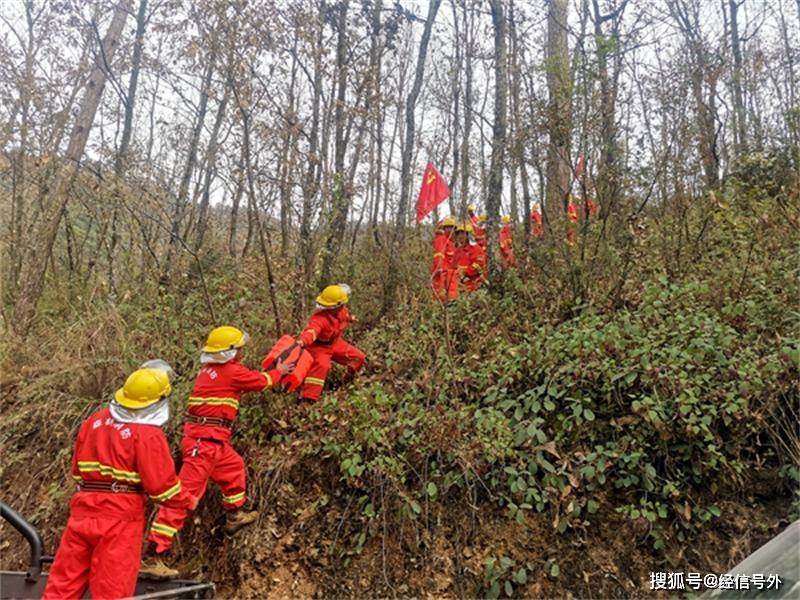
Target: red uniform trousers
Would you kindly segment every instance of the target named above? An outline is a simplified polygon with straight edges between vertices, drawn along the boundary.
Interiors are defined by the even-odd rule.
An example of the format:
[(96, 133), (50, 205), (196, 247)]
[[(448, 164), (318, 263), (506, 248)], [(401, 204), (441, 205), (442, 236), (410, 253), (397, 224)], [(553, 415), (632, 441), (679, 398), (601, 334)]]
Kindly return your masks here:
[[(183, 489), (199, 499), (205, 494), (209, 479), (219, 486), (223, 496), (223, 509), (229, 511), (239, 509), (246, 502), (246, 470), (244, 460), (228, 442), (220, 440), (208, 441), (213, 438), (200, 439), (184, 435), (182, 442), (183, 463), (179, 475)], [(187, 510), (161, 507), (149, 531), (148, 540), (156, 543), (156, 553), (162, 553), (169, 549), (173, 543), (174, 537), (181, 529), (189, 513)]]
[(107, 599), (126, 598), (133, 595), (140, 566), (141, 542), (145, 523), (142, 515), (132, 521), (111, 517), (101, 517), (71, 516), (61, 539), (42, 599), (48, 600), (81, 598), (88, 585), (93, 599)]
[(347, 367), (351, 372), (355, 373), (362, 367), (365, 360), (365, 354), (357, 348), (340, 338), (336, 338), (330, 344), (316, 343), (309, 345), (306, 349), (314, 357), (314, 362), (308, 371), (299, 397), (306, 400), (317, 401), (322, 393), (325, 380), (331, 368), (331, 361)]
[(458, 298), (458, 281), (459, 277), (457, 271), (452, 268), (442, 268), (432, 274), (432, 286), (436, 298), (441, 301), (452, 300)]

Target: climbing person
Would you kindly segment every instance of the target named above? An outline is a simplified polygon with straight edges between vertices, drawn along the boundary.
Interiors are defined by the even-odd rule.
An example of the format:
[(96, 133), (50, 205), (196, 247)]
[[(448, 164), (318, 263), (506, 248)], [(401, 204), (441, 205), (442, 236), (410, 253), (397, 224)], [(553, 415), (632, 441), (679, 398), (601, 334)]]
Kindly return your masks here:
[(574, 201), (574, 197), (570, 194), (568, 200), (566, 211), (567, 220), (566, 224), (567, 244), (573, 246), (576, 240), (578, 217), (578, 212), (577, 207)]
[(585, 199), (584, 206), (584, 214), (586, 219), (589, 220), (598, 216), (600, 207), (598, 202), (594, 201), (591, 197), (587, 195)]
[(485, 248), (486, 240), (486, 231), (485, 224), (487, 220), (486, 215), (476, 215), (475, 210), (476, 210), (474, 205), (470, 205), (467, 210), (470, 224), (472, 228), (471, 232), (474, 237), (477, 244), (478, 245)]
[(351, 376), (358, 372), (365, 362), (365, 353), (344, 340), (341, 336), (350, 323), (355, 321), (346, 306), (350, 299), (351, 289), (346, 283), (326, 286), (316, 298), (316, 307), (303, 331), (297, 338), (297, 342), (313, 356), (314, 361), (307, 374), (300, 392), (300, 401), (306, 403), (314, 403), (319, 399), (332, 362), (346, 366)]
[(453, 261), (455, 248), (453, 237), (456, 221), (450, 216), (442, 220), (437, 227), (433, 242), (433, 260), (431, 268), (431, 283), (436, 299), (442, 302), (458, 298), (458, 281)]
[(509, 268), (514, 268), (516, 265), (513, 247), (513, 241), (512, 237), (513, 231), (513, 223), (508, 215), (501, 216), (502, 227), (499, 236), (500, 249), (504, 267)]
[[(210, 479), (221, 488), (223, 506), (226, 516), (224, 532), (231, 535), (257, 520), (258, 512), (244, 509), (246, 498), (246, 470), (244, 460), (230, 444), (232, 428), (238, 412), (242, 393), (263, 391), (276, 385), (282, 376), (292, 371), (293, 366), (279, 361), (267, 372), (248, 369), (240, 361), (250, 337), (238, 328), (230, 326), (222, 326), (211, 330), (200, 356), (201, 368), (187, 403), (181, 447), (183, 462), (179, 475), (185, 489), (200, 499), (205, 493)], [(168, 567), (162, 560), (189, 514), (183, 507), (165, 507), (160, 509), (151, 526), (140, 572), (153, 578), (164, 579), (178, 576), (177, 570)]]
[(542, 214), (540, 208), (540, 204), (537, 202), (532, 205), (531, 218), (531, 235), (536, 238), (541, 238), (543, 235), (543, 229)]
[(484, 275), (486, 268), (486, 250), (478, 244), (471, 241), (472, 227), (470, 223), (460, 223), (456, 229), (456, 249), (454, 257), (461, 281), (466, 291), (472, 292), (478, 289), (483, 282)]
[(144, 529), (147, 497), (164, 507), (188, 511), (195, 508), (198, 499), (182, 483), (176, 474), (171, 452), (162, 428), (169, 419), (170, 366), (162, 360), (148, 362), (131, 374), (106, 407), (94, 413), (83, 422), (78, 434), (70, 470), (79, 487), (70, 502), (70, 516), (49, 574), (43, 599), (82, 599), (88, 586), (92, 598), (113, 599), (133, 596), (136, 584)]

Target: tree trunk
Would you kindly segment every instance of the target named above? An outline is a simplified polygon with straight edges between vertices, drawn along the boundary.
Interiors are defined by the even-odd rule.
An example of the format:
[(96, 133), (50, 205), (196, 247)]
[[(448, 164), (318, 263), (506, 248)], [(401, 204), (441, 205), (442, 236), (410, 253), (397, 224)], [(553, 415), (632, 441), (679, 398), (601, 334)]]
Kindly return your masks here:
[(207, 151), (206, 162), (201, 199), (198, 211), (197, 228), (194, 247), (196, 253), (202, 246), (207, 228), (208, 216), (210, 201), (210, 189), (217, 172), (216, 166), (219, 147), (219, 138), (221, 127), (225, 117), (232, 82), (229, 78), (225, 85), (225, 89), (219, 105), (210, 137)]
[(734, 61), (732, 82), (735, 125), (735, 153), (737, 158), (747, 151), (747, 137), (745, 103), (742, 84), (743, 76), (743, 63), (738, 22), (738, 10), (745, 0), (729, 0), (731, 45)]
[(209, 53), (208, 60), (202, 83), (200, 101), (195, 122), (189, 142), (187, 157), (173, 211), (171, 227), (171, 234), (164, 263), (164, 271), (161, 281), (168, 282), (173, 263), (172, 257), (179, 244), (181, 223), (183, 221), (188, 201), (189, 189), (197, 161), (198, 147), (206, 116), (210, 89), (216, 61), (216, 47), (212, 47)]
[(311, 236), (312, 202), (318, 191), (322, 162), (320, 156), (320, 130), (323, 77), (322, 50), (324, 14), (324, 6), (319, 4), (318, 25), (313, 47), (314, 67), (311, 132), (309, 136), (308, 163), (302, 186), (302, 206), (299, 230), (300, 236), (295, 264), (297, 271), (302, 273), (301, 285), (296, 288), (293, 316), (295, 324), (299, 326), (307, 311), (307, 298), (311, 280), (313, 246)]
[(571, 182), (570, 147), (572, 104), (567, 22), (569, 4), (568, 0), (548, 0), (548, 26), (546, 58), (547, 81), (549, 96), (547, 116), (549, 135), (549, 141), (547, 151), (547, 179), (544, 211), (547, 217), (545, 221), (548, 228), (555, 222), (561, 222), (565, 210)]
[(236, 239), (239, 209), (244, 187), (244, 144), (242, 143), (240, 150), (240, 154), (237, 166), (235, 188), (232, 201), (228, 238), (228, 250), (231, 257), (236, 256)]
[(406, 100), (405, 115), (406, 126), (405, 135), (405, 144), (403, 150), (401, 165), (401, 188), (396, 217), (394, 232), (390, 250), (389, 265), (384, 292), (382, 312), (387, 313), (394, 302), (398, 281), (398, 254), (404, 243), (411, 182), (411, 160), (414, 152), (415, 130), (415, 117), (414, 113), (417, 100), (421, 90), (425, 67), (425, 62), (434, 21), (442, 0), (430, 0), (428, 14), (420, 43), (419, 52), (412, 89)]
[(464, 8), (464, 29), (465, 41), (464, 58), (465, 80), (464, 107), (464, 121), (463, 138), (461, 152), (461, 160), (462, 164), (460, 198), (459, 214), (462, 218), (466, 215), (467, 207), (470, 203), (469, 192), (470, 158), (470, 141), (473, 118), (473, 75), (472, 60), (474, 49), (474, 14), (471, 4), (466, 4)]
[(345, 110), (347, 83), (347, 23), (348, 1), (344, 0), (339, 5), (336, 63), (337, 79), (337, 91), (334, 120), (334, 178), (329, 222), (323, 252), (319, 284), (320, 289), (331, 283), (333, 264), (337, 257), (346, 227), (351, 196), (344, 168), (346, 147), (345, 134)]
[[(621, 67), (621, 56), (619, 30), (619, 23), (628, 1), (623, 0), (607, 14), (601, 14), (599, 0), (592, 0), (594, 30), (600, 88), (600, 157), (597, 175), (597, 198), (604, 214), (612, 213), (618, 202), (620, 173), (618, 164), (619, 148), (617, 138), (616, 111), (619, 71)], [(613, 75), (609, 73), (609, 58), (612, 54), (615, 58)], [(603, 24), (611, 20), (611, 34), (607, 36), (604, 31)]]
[(494, 114), (491, 161), (487, 199), (487, 227), (486, 236), (489, 277), (490, 286), (496, 284), (501, 272), (499, 257), (499, 240), (500, 210), (503, 186), (507, 120), (507, 94), (508, 82), (506, 40), (506, 21), (503, 4), (503, 0), (490, 0), (491, 11), (494, 33), (494, 65), (495, 85)]
[(65, 155), (65, 166), (60, 169), (51, 188), (50, 199), (35, 227), (33, 237), (34, 242), (28, 251), (20, 276), (20, 290), (15, 302), (12, 326), (17, 334), (24, 337), (29, 331), (43, 288), (46, 271), (61, 220), (69, 198), (68, 191), (80, 168), (80, 164), (103, 92), (107, 77), (105, 65), (110, 65), (118, 47), (121, 34), (128, 15), (132, 11), (131, 0), (118, 0), (111, 22), (103, 40), (86, 88)]

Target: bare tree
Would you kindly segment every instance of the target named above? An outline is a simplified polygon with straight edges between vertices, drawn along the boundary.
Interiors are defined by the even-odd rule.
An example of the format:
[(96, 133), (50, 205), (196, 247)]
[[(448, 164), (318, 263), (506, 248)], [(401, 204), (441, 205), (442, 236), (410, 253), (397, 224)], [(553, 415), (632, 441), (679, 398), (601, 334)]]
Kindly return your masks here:
[(507, 122), (507, 92), (508, 82), (506, 48), (506, 18), (504, 12), (503, 0), (490, 0), (492, 18), (494, 33), (494, 61), (495, 89), (491, 165), (490, 169), (487, 202), (487, 253), (490, 284), (496, 282), (500, 272), (500, 266), (498, 253), (501, 195), (502, 196)]
[(120, 37), (128, 15), (132, 10), (132, 0), (119, 0), (115, 6), (113, 16), (99, 49), (69, 140), (65, 156), (65, 165), (58, 172), (55, 179), (48, 188), (44, 203), (45, 207), (33, 233), (34, 242), (30, 247), (22, 267), (20, 278), (21, 285), (14, 306), (13, 329), (21, 336), (27, 335), (33, 320), (37, 304), (41, 296), (48, 264), (61, 220), (69, 199), (68, 190), (78, 175), (80, 164), (109, 73), (110, 65), (119, 45)]
[(398, 252), (405, 238), (411, 181), (411, 161), (414, 149), (415, 131), (415, 107), (420, 92), (425, 71), (425, 63), (433, 25), (442, 0), (430, 0), (428, 13), (420, 43), (414, 81), (410, 92), (406, 99), (405, 108), (405, 140), (403, 148), (401, 170), (401, 190), (397, 209), (394, 232), (390, 250), (389, 267), (384, 290), (383, 313), (388, 312), (394, 301), (398, 281), (397, 268)]
[(570, 150), (572, 98), (567, 24), (569, 0), (548, 0), (548, 18), (546, 60), (547, 83), (549, 95), (547, 120), (549, 135), (549, 141), (547, 151), (547, 180), (545, 204), (544, 208), (549, 222), (560, 219), (566, 205), (571, 179)]

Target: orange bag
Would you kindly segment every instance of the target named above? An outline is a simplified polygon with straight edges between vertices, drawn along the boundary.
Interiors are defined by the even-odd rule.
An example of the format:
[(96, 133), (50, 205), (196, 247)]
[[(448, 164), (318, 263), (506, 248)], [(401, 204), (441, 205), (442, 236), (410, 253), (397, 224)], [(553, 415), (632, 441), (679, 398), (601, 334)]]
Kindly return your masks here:
[[(296, 345), (296, 341), (295, 338), (289, 335), (283, 335), (273, 346), (261, 364), (263, 370), (270, 370), (280, 355)], [(284, 361), (288, 357), (283, 357)]]
[(295, 338), (289, 335), (284, 335), (277, 341), (263, 361), (261, 365), (264, 370), (271, 369), (278, 360), (295, 365), (293, 372), (282, 377), (280, 381), (284, 389), (291, 392), (296, 390), (303, 382), (307, 373), (313, 362), (313, 358), (311, 354), (298, 345)]
[(290, 392), (294, 391), (302, 385), (307, 373), (314, 361), (312, 355), (306, 350), (296, 347), (300, 352), (293, 372), (283, 377), (281, 382), (285, 389)]

